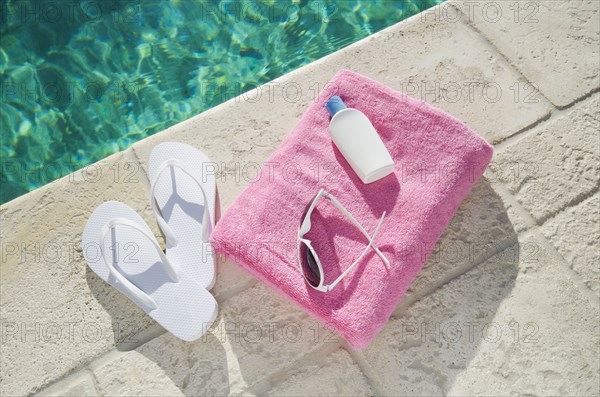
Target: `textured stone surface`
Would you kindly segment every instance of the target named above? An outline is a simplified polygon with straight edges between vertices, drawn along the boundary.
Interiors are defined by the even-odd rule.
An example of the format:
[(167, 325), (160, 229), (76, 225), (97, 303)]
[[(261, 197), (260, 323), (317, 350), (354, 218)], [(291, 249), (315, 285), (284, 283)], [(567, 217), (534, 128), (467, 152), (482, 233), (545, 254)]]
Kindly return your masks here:
[[(600, 22), (600, 3), (596, 0), (553, 0), (517, 2), (509, 1), (468, 1), (462, 0), (454, 3), (462, 11), (463, 19), (472, 20), (475, 26), (516, 65), (529, 81), (535, 84), (545, 96), (558, 106), (565, 106), (595, 89), (600, 85), (599, 74)], [(454, 20), (455, 14), (450, 14), (450, 18)]]
[[(141, 346), (136, 350), (120, 354), (115, 357), (109, 357), (99, 363), (92, 363), (91, 368), (104, 395), (182, 395), (229, 395), (229, 386), (228, 365), (234, 366), (228, 362), (222, 343), (213, 335), (209, 333), (203, 338), (192, 343), (182, 341), (166, 333)], [(160, 393), (152, 390), (153, 383), (165, 392)], [(150, 385), (147, 389), (145, 383)]]
[(419, 301), (408, 309), (405, 315), (390, 322), (381, 334), (364, 353), (367, 360), (390, 395), (594, 395), (599, 387), (598, 363), (598, 307), (593, 307), (570, 280), (564, 276), (564, 268), (559, 259), (552, 257), (542, 241), (531, 238), (523, 238), (516, 244)]
[[(492, 143), (502, 140), (547, 114), (551, 106), (533, 87), (529, 87), (519, 74), (479, 35), (460, 21), (456, 23), (440, 20), (430, 22), (418, 16), (412, 19), (398, 30), (398, 26), (387, 29), (364, 40), (364, 45), (351, 46), (346, 52), (332, 55), (314, 63), (313, 67), (328, 71), (332, 74), (342, 65), (369, 76), (411, 96), (425, 101), (450, 113), (466, 123)], [(514, 91), (518, 86), (532, 96), (515, 98)], [(514, 113), (521, 115), (517, 119), (513, 118)], [(367, 45), (378, 42), (376, 46)]]
[(153, 395), (160, 396), (182, 396), (184, 395), (164, 371), (161, 366), (152, 360), (145, 357), (140, 353), (134, 351), (125, 353), (119, 360), (106, 363), (105, 365), (95, 369), (95, 374), (101, 395), (118, 396), (148, 396)]
[(217, 272), (216, 281), (211, 291), (217, 301), (220, 302), (235, 293), (245, 288), (255, 280), (245, 271), (231, 261), (221, 256), (218, 256), (217, 263)]
[(256, 176), (256, 166), (262, 164), (296, 123), (330, 78), (341, 68), (349, 68), (443, 109), (464, 121), (491, 142), (502, 140), (548, 114), (551, 105), (533, 91), (532, 102), (522, 98), (515, 101), (510, 87), (522, 83), (521, 78), (483, 38), (463, 23), (427, 23), (418, 18), (413, 18), (348, 47), (221, 105), (216, 109), (205, 112), (163, 132), (132, 145), (142, 164), (146, 164), (152, 149), (158, 142), (172, 140), (184, 142), (200, 148), (216, 163), (217, 181), (224, 210)]
[(520, 233), (525, 231), (536, 225), (535, 221), (532, 217), (513, 196), (512, 196), (507, 187), (500, 182), (497, 177), (497, 166), (495, 162), (496, 154), (494, 156), (484, 175), (484, 179), (489, 183), (491, 187), (503, 203), (509, 222), (516, 233)]
[[(81, 173), (58, 181), (0, 207), (1, 234), (0, 291), (0, 395), (20, 395), (38, 392), (49, 395), (208, 395), (248, 394), (295, 395), (315, 394), (340, 395), (406, 394), (495, 395), (522, 394), (598, 395), (598, 306), (584, 282), (596, 292), (598, 224), (598, 94), (594, 95), (560, 112), (526, 83), (533, 80), (557, 105), (568, 104), (598, 86), (597, 67), (588, 62), (597, 56), (597, 13), (587, 3), (529, 2), (540, 5), (540, 23), (507, 28), (505, 19), (488, 27), (472, 23), (485, 37), (465, 21), (437, 17), (416, 17), (381, 32), (134, 145), (133, 149), (109, 158)], [(156, 142), (171, 140), (186, 142), (204, 150), (214, 162), (223, 211), (256, 176), (256, 171), (295, 124), (324, 85), (340, 67), (352, 69), (442, 108), (470, 125), (490, 142), (499, 142), (493, 162), (498, 168), (477, 184), (452, 221), (394, 318), (366, 351), (349, 354), (339, 348), (338, 338), (228, 261), (219, 260), (217, 282), (213, 290), (221, 309), (213, 328), (201, 340), (188, 344), (164, 333), (144, 313), (87, 269), (79, 248), (82, 229), (91, 211), (104, 200), (121, 200), (139, 212), (162, 242), (150, 209), (145, 164)], [(138, 348), (127, 353), (113, 349), (120, 340), (119, 348)], [(540, 230), (551, 242), (538, 240)]]
[[(481, 179), (474, 187), (469, 195), (463, 202), (439, 240), (435, 245), (433, 250), (423, 268), (409, 289), (408, 294), (415, 294), (420, 295), (429, 291), (429, 288), (434, 287), (442, 283), (457, 272), (461, 272), (489, 257), (494, 252), (514, 243), (517, 238), (517, 234), (508, 218), (504, 202), (485, 179)], [(427, 248), (427, 243), (423, 242), (419, 250), (406, 251), (406, 255), (419, 254), (421, 249)]]
[[(2, 337), (0, 360), (2, 370), (1, 395), (20, 395), (33, 392), (46, 383), (87, 362), (97, 355), (114, 347), (116, 343), (127, 340), (130, 336), (151, 324), (151, 319), (140, 309), (89, 270), (82, 256), (80, 238), (86, 220), (95, 207), (104, 201), (114, 199), (123, 201), (144, 216), (148, 221), (152, 220), (144, 182), (146, 176), (137, 163), (132, 151), (128, 151), (108, 158), (97, 164), (35, 191), (12, 202), (0, 210), (2, 244), (0, 297)], [(149, 222), (157, 235), (156, 225)]]
[(93, 396), (97, 396), (99, 395), (94, 384), (94, 381), (90, 373), (86, 371), (81, 371), (73, 376), (57, 383), (51, 387), (40, 392), (37, 396), (44, 397), (70, 397)]
[[(241, 392), (287, 366), (307, 353), (319, 348), (324, 343), (338, 343), (337, 338), (331, 338), (330, 334), (303, 313), (262, 285), (258, 285), (237, 294), (221, 304), (219, 317), (207, 335), (192, 343), (183, 342), (169, 334), (165, 334), (142, 345), (135, 351), (125, 353), (114, 360), (93, 368), (100, 387), (105, 394), (118, 395), (142, 394), (150, 392), (153, 388), (144, 386), (145, 378), (150, 384), (159, 380), (186, 395), (224, 395)], [(330, 362), (343, 365), (342, 358)]]
[(600, 149), (598, 145), (600, 120), (599, 95), (596, 95), (576, 105), (568, 111), (562, 112), (536, 128), (521, 139), (499, 151), (495, 157), (495, 162), (499, 167), (495, 178), (507, 184), (510, 190), (538, 222), (557, 212), (561, 208), (587, 194), (598, 186), (600, 175)]
[(337, 338), (298, 308), (261, 283), (234, 296), (220, 306), (220, 321), (214, 328), (212, 332), (217, 339), (223, 342), (227, 357), (235, 358), (235, 371), (230, 371), (229, 375), (230, 391), (234, 393), (253, 385), (312, 351), (322, 348), (322, 344), (338, 343)]
[(316, 362), (313, 361), (308, 365), (299, 368), (291, 373), (287, 374), (284, 382), (278, 385), (269, 391), (266, 395), (273, 396), (372, 396), (374, 393), (370, 388), (366, 379), (360, 370), (352, 360), (349, 354), (345, 350), (340, 350)]
[(575, 206), (567, 209), (545, 223), (541, 228), (542, 233), (549, 239), (577, 274), (581, 276), (587, 286), (600, 296), (600, 197), (598, 193)]

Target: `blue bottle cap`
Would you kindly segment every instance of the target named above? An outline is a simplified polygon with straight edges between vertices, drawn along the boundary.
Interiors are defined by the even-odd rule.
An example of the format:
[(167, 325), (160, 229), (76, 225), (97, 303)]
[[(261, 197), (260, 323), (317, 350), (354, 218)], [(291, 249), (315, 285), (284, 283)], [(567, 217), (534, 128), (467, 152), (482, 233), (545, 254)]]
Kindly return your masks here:
[(327, 102), (325, 106), (329, 112), (332, 117), (339, 111), (347, 108), (343, 101), (342, 100), (339, 96), (332, 96)]

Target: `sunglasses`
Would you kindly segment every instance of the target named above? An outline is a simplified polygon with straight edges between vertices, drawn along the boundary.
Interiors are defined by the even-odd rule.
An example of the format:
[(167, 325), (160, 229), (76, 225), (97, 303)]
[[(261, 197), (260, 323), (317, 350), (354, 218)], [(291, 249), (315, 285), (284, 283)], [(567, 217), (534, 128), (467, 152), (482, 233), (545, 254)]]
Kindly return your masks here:
[[(334, 196), (321, 189), (314, 198), (307, 206), (304, 212), (298, 233), (297, 247), (300, 269), (307, 283), (313, 288), (324, 293), (330, 291), (357, 265), (370, 249), (373, 249), (386, 265), (390, 265), (387, 259), (373, 243), (386, 213), (385, 210), (383, 213), (372, 236), (371, 237), (362, 226), (345, 208)], [(310, 240), (303, 238), (311, 230), (311, 215), (315, 208), (318, 202), (321, 198), (325, 198), (331, 201), (361, 232), (368, 239), (368, 245), (359, 257), (332, 283), (328, 285), (324, 285), (324, 274), (322, 265), (316, 252), (312, 246)]]

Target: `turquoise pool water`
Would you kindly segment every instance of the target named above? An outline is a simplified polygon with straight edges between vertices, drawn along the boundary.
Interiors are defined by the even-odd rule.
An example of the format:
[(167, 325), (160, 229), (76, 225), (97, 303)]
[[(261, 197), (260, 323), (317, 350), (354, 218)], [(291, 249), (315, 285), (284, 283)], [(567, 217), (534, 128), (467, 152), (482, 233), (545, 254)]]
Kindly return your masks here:
[(100, 0), (90, 1), (0, 0), (0, 41), (1, 203), (5, 202), (122, 149), (139, 140), (352, 43), (438, 3), (443, 0), (388, 0), (372, 1), (276, 0), (228, 1), (206, 0)]

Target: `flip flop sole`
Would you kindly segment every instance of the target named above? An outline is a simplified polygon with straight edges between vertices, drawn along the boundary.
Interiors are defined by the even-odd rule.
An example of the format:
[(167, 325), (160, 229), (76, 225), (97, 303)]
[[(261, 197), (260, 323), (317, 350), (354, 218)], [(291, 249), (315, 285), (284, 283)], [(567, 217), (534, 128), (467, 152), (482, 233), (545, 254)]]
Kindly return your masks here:
[(134, 222), (141, 228), (152, 235), (150, 228), (134, 210), (124, 204), (113, 200), (102, 204), (92, 213), (83, 231), (82, 240), (83, 253), (89, 267), (102, 279), (136, 303), (135, 296), (122, 284), (118, 282), (111, 276), (108, 268), (102, 257), (100, 247), (104, 248), (105, 253), (110, 256), (116, 269), (138, 288), (147, 294), (156, 302), (157, 308), (151, 309), (142, 305), (138, 305), (164, 328), (178, 338), (188, 341), (200, 338), (217, 316), (217, 304), (212, 295), (183, 271), (178, 270), (179, 282), (173, 282), (165, 271), (159, 254), (156, 247), (144, 234), (132, 227), (118, 224), (111, 229), (104, 241), (100, 241), (103, 227), (114, 218), (124, 218)]
[(209, 235), (204, 235), (203, 217), (207, 207), (214, 227), (215, 215), (216, 185), (213, 164), (204, 153), (189, 145), (176, 142), (164, 142), (156, 146), (151, 153), (148, 165), (148, 174), (150, 182), (154, 181), (160, 166), (169, 159), (176, 159), (185, 165), (187, 170), (202, 184), (208, 202), (204, 203), (204, 197), (200, 188), (194, 179), (177, 167), (163, 171), (156, 182), (155, 195), (158, 205), (165, 220), (175, 235), (178, 241), (177, 246), (173, 247), (167, 242), (166, 256), (172, 261), (177, 264), (195, 280), (208, 289), (213, 288), (216, 278), (215, 254), (208, 240)]

